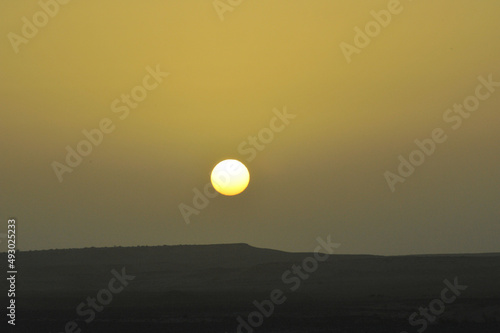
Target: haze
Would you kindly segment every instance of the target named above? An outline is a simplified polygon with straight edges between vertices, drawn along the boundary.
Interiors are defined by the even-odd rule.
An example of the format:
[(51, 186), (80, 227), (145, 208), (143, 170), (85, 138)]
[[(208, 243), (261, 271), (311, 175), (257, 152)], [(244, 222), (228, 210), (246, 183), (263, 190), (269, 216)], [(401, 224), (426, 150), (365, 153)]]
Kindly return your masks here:
[[(340, 244), (339, 253), (390, 254), (500, 252), (499, 190), (500, 186), (499, 125), (500, 87), (454, 131), (442, 118), (445, 111), (474, 93), (480, 76), (500, 81), (498, 62), (500, 55), (499, 1), (404, 1), (404, 8), (349, 64), (339, 45), (343, 42), (353, 44), (356, 26), (363, 28), (372, 18), (369, 11), (386, 9), (388, 1), (245, 1), (220, 19), (211, 1), (108, 1), (70, 1), (15, 54), (7, 33), (21, 34), (23, 16), (30, 18), (40, 9), (37, 1), (1, 2), (0, 80), (0, 176), (1, 231), (5, 232), (8, 217), (17, 217), (17, 244), (21, 250), (115, 246), (236, 243), (295, 252), (312, 252), (317, 237), (329, 235)], [(194, 187), (203, 190), (214, 164), (228, 157), (243, 160), (251, 172), (251, 184), (240, 196), (215, 198), (186, 224), (178, 208), (181, 203), (192, 206)], [(416, 148), (414, 141), (428, 139), (435, 128), (442, 128), (449, 137), (392, 193), (383, 174), (387, 171), (397, 173), (399, 155), (406, 157)], [(75, 147), (85, 137), (81, 131), (96, 129), (103, 118), (111, 118), (115, 127), (71, 173), (65, 173), (61, 183), (51, 167), (54, 160), (64, 164), (67, 146)], [(168, 74), (124, 120), (110, 108), (113, 101), (142, 83), (148, 68), (158, 67)], [(276, 111), (285, 108), (296, 117), (248, 162), (237, 147), (268, 126)]]

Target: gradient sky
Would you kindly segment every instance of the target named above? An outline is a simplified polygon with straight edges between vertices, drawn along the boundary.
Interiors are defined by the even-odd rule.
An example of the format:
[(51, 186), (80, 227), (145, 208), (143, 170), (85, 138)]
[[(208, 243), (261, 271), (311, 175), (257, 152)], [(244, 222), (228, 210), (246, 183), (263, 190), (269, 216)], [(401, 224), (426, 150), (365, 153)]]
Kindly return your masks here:
[[(442, 119), (445, 111), (474, 93), (480, 75), (500, 80), (500, 2), (492, 0), (401, 1), (402, 13), (392, 16), (392, 21), (348, 64), (339, 45), (343, 42), (354, 44), (355, 26), (362, 28), (373, 19), (369, 11), (386, 9), (388, 1), (356, 1), (348, 0), (244, 1), (221, 21), (210, 0), (200, 1), (75, 1), (60, 6), (59, 12), (15, 53), (7, 34), (21, 34), (23, 15), (30, 19), (41, 8), (37, 1), (1, 1), (0, 42), (0, 217), (3, 222), (0, 232), (7, 232), (7, 217), (18, 218), (17, 239), (20, 250), (115, 246), (232, 243), (244, 242), (254, 246), (291, 251), (313, 251), (318, 236), (331, 235), (333, 240), (342, 244), (337, 253), (398, 254), (478, 252), (500, 252), (500, 186), (499, 129), (500, 87), (455, 131)], [(182, 203), (192, 206), (193, 188), (203, 189), (215, 164), (226, 157), (244, 160), (251, 174), (250, 186), (240, 196), (211, 198), (209, 205), (186, 225), (178, 207)], [(416, 148), (414, 140), (429, 138), (434, 128), (442, 128), (449, 138), (392, 193), (383, 175), (387, 170), (396, 173), (399, 155), (407, 156)], [(67, 146), (75, 147), (84, 137), (81, 130), (97, 128), (102, 118), (110, 118), (116, 128), (60, 183), (52, 168), (53, 161), (64, 163)], [(111, 109), (111, 102), (141, 83), (149, 67), (158, 66), (171, 74), (122, 120)], [(297, 117), (248, 163), (238, 150), (240, 144), (269, 125), (274, 110), (285, 108)]]

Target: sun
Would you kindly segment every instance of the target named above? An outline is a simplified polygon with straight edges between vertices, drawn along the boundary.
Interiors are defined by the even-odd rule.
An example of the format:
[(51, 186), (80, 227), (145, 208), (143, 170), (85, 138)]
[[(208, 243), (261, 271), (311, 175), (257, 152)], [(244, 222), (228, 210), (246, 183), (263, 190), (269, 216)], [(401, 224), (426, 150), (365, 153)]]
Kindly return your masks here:
[(211, 182), (216, 191), (227, 196), (231, 196), (239, 194), (247, 188), (250, 178), (249, 171), (243, 163), (234, 159), (228, 159), (220, 162), (215, 166), (211, 174)]

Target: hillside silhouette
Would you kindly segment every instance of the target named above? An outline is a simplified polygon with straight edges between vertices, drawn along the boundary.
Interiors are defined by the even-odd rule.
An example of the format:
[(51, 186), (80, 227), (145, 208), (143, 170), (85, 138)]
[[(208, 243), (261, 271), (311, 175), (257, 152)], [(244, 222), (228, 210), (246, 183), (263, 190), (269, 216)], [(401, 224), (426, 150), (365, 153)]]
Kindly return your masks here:
[[(442, 329), (442, 325), (455, 328), (455, 332), (465, 332), (480, 328), (482, 333), (497, 330), (500, 323), (500, 254), (418, 255), (404, 256), (332, 255), (304, 280), (294, 292), (283, 280), (283, 273), (298, 265), (313, 253), (293, 253), (253, 247), (247, 244), (221, 244), (217, 245), (194, 245), (68, 249), (19, 252), (17, 258), (19, 274), (17, 283), (18, 321), (15, 332), (62, 332), (66, 321), (77, 320), (84, 332), (143, 331), (145, 322), (150, 332), (164, 332), (167, 327), (173, 332), (236, 332), (238, 315), (244, 317), (255, 309), (253, 302), (268, 299), (271, 291), (278, 288), (284, 291), (287, 299), (282, 305), (277, 305), (273, 313), (255, 332), (292, 332), (292, 328), (300, 332), (332, 332), (332, 325), (352, 333), (370, 326), (372, 332), (392, 331), (417, 331), (407, 323), (409, 315), (420, 307), (439, 297), (444, 285), (443, 280), (453, 281), (456, 277), (467, 288), (427, 330)], [(77, 305), (107, 286), (114, 270), (119, 272), (123, 269), (134, 278), (89, 324), (82, 323), (75, 312)], [(2, 253), (2, 260), (6, 262), (6, 254)]]

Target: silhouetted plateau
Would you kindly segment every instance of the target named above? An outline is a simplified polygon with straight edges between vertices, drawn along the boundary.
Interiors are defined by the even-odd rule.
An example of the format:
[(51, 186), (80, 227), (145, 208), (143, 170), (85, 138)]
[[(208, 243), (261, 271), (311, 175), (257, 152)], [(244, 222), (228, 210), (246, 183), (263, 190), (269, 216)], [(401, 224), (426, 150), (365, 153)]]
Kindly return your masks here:
[[(186, 245), (172, 246), (95, 248), (18, 252), (17, 257), (18, 274), (16, 284), (16, 326), (7, 329), (13, 332), (64, 332), (68, 322), (75, 321), (74, 332), (133, 332), (237, 332), (239, 316), (246, 320), (251, 312), (258, 311), (253, 301), (262, 302), (270, 299), (270, 293), (276, 289), (283, 291), (283, 303), (274, 305), (269, 317), (263, 316), (263, 323), (250, 330), (256, 332), (416, 332), (420, 329), (427, 332), (500, 332), (500, 254), (424, 255), (400, 256), (332, 255), (304, 278), (292, 279), (293, 274), (283, 275), (295, 265), (300, 266), (305, 258), (312, 257), (313, 253), (290, 253), (274, 250), (255, 248), (245, 244), (227, 244), (222, 245)], [(431, 301), (442, 298), (446, 280), (453, 284), (454, 279), (468, 288), (459, 292), (451, 303), (445, 303), (445, 309), (423, 330), (423, 324), (410, 325), (409, 317), (421, 307), (428, 307)], [(108, 289), (115, 273), (124, 272), (134, 278), (126, 282), (101, 311), (94, 311), (94, 317), (88, 324), (83, 320), (91, 317), (77, 314), (77, 307), (89, 297), (95, 298), (101, 289)], [(117, 290), (120, 284), (116, 280), (110, 287)], [(1, 261), (6, 262), (6, 253), (1, 253)], [(240, 328), (240, 332), (250, 332), (249, 328)], [(8, 286), (3, 278), (3, 291)]]

